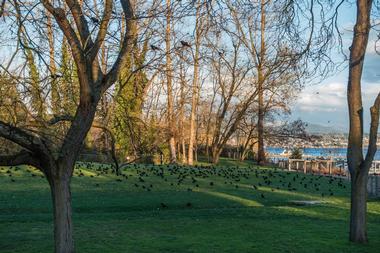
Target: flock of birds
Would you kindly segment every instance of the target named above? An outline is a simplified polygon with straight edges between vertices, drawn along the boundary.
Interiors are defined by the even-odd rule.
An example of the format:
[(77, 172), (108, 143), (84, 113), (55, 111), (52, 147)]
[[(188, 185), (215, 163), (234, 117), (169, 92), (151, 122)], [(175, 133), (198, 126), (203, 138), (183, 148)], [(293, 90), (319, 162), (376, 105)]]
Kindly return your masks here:
[[(156, 188), (159, 189), (163, 186), (170, 187), (178, 187), (183, 190), (192, 191), (202, 188), (216, 188), (224, 190), (227, 188), (236, 190), (240, 188), (256, 191), (258, 195), (263, 199), (268, 198), (269, 192), (274, 192), (279, 190), (292, 192), (305, 191), (315, 194), (320, 194), (321, 197), (330, 196), (334, 196), (336, 190), (346, 188), (347, 182), (345, 179), (335, 177), (327, 175), (306, 175), (298, 173), (286, 172), (276, 169), (264, 169), (257, 167), (226, 167), (204, 166), (160, 165), (146, 165), (132, 164), (123, 168), (120, 175), (116, 175), (115, 167), (111, 165), (88, 163), (78, 163), (74, 171), (74, 177), (88, 177), (92, 178), (105, 177), (117, 183), (127, 183), (130, 187), (149, 192)], [(14, 183), (18, 180), (13, 175), (19, 171), (26, 169), (16, 166), (10, 167), (0, 167), (0, 175), (4, 175), (9, 177), (11, 182)], [(42, 174), (27, 166), (26, 171), (26, 175), (35, 178), (45, 177)], [(168, 208), (167, 204), (161, 202), (161, 208)], [(94, 187), (102, 187), (98, 180)], [(192, 203), (186, 203), (186, 207), (191, 207)]]

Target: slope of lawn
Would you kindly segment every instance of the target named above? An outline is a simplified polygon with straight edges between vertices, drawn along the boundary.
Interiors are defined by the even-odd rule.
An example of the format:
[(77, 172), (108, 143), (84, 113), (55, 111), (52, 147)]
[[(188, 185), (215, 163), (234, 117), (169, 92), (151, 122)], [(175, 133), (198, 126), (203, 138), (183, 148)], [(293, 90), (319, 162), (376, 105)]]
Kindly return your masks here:
[[(75, 241), (77, 252), (220, 252), (345, 252), (380, 252), (380, 200), (370, 200), (368, 214), (368, 230), (370, 242), (368, 245), (355, 245), (348, 242), (349, 192), (349, 185), (347, 181), (323, 176), (292, 173), (224, 160), (221, 166), (214, 168), (203, 166), (196, 167), (133, 165), (124, 169), (121, 176), (115, 176), (107, 165), (78, 163), (72, 183)], [(0, 167), (0, 252), (53, 252), (53, 244), (51, 202), (48, 184), (40, 173), (31, 168), (23, 167)], [(290, 203), (296, 200), (317, 200), (323, 203), (316, 205), (300, 206)]]

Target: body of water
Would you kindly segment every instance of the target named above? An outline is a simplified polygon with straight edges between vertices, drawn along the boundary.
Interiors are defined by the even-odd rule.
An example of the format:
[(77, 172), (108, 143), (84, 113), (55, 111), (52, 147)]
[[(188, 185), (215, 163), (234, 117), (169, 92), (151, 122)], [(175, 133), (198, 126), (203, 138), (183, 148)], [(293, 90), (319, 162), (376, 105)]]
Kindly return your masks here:
[[(325, 157), (325, 158), (329, 157), (346, 159), (347, 152), (347, 148), (301, 148), (303, 155), (307, 156), (320, 157)], [(267, 149), (266, 147), (266, 152), (271, 154), (278, 155), (282, 154), (286, 149), (287, 148), (268, 147)], [(378, 150), (375, 156), (374, 160), (380, 160), (380, 151)], [(366, 154), (367, 150), (368, 149), (363, 149), (364, 154)]]

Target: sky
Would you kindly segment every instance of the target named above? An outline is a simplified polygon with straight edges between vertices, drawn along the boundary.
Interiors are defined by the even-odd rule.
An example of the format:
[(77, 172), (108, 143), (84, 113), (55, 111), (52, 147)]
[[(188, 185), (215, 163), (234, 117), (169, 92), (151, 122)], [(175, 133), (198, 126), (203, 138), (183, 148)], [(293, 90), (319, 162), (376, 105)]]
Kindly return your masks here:
[[(301, 119), (306, 122), (325, 126), (329, 126), (335, 129), (342, 129), (348, 132), (348, 113), (346, 91), (347, 88), (348, 74), (347, 62), (345, 61), (343, 70), (333, 74), (318, 84), (306, 85), (305, 89), (299, 95), (297, 100), (292, 106), (292, 119)], [(364, 112), (364, 131), (367, 132), (369, 131), (370, 118), (369, 109), (373, 103), (378, 92), (380, 92), (380, 55), (375, 52), (375, 42), (376, 36), (373, 34), (368, 46), (365, 58), (364, 69), (362, 80), (362, 93)], [(344, 14), (340, 21), (345, 32), (343, 43), (344, 50), (347, 50), (351, 44), (352, 36), (352, 29), (355, 19), (355, 8), (350, 8), (346, 6), (343, 10)], [(342, 56), (337, 53), (334, 57), (341, 58)]]

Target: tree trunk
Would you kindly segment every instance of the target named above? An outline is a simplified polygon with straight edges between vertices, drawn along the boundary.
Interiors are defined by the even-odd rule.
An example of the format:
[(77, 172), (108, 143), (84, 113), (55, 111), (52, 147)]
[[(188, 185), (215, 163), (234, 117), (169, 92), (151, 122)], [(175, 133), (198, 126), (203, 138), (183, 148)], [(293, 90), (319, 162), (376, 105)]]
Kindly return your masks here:
[(182, 163), (185, 164), (186, 164), (187, 160), (186, 153), (186, 144), (184, 139), (183, 137), (181, 141), (182, 143), (181, 142), (182, 150)]
[(185, 120), (185, 115), (184, 111), (185, 103), (185, 92), (186, 80), (183, 66), (183, 62), (181, 62), (179, 68), (180, 66), (180, 96), (179, 117), (179, 127), (180, 131), (179, 136), (180, 136), (179, 145), (180, 147), (178, 148), (179, 152), (182, 151), (182, 163), (185, 164), (187, 163), (186, 145), (185, 140), (185, 128), (184, 124)]
[(350, 228), (350, 241), (362, 243), (368, 242), (367, 236), (366, 223), (367, 198), (367, 187), (368, 175), (360, 175), (352, 177), (351, 184), (351, 205)]
[(201, 36), (202, 30), (201, 26), (199, 16), (200, 15), (201, 1), (198, 1), (198, 5), (196, 11), (196, 23), (195, 27), (196, 31), (195, 46), (194, 63), (194, 67), (192, 89), (192, 101), (191, 105), (190, 124), (189, 144), (188, 155), (188, 164), (193, 166), (194, 160), (194, 150), (195, 134), (197, 126), (196, 116), (198, 103), (199, 86), (198, 82), (199, 68), (199, 55)]
[(219, 161), (220, 156), (222, 149), (218, 147), (214, 147), (216, 146), (212, 147), (212, 162), (213, 164), (217, 164)]
[(175, 129), (174, 109), (173, 104), (174, 104), (173, 99), (172, 88), (173, 90), (172, 83), (172, 68), (171, 45), (171, 0), (166, 0), (167, 7), (166, 20), (166, 32), (165, 36), (166, 46), (166, 61), (167, 93), (168, 116), (169, 138), (170, 159), (170, 163), (177, 163), (176, 152)]
[(217, 164), (219, 162), (219, 158), (220, 158), (219, 154), (215, 153), (217, 154), (212, 154), (212, 162), (213, 164)]
[[(259, 104), (258, 123), (257, 122), (258, 138), (258, 147), (257, 160), (258, 164), (262, 164), (265, 162), (265, 158), (264, 139), (264, 116), (262, 110), (262, 108)], [(259, 96), (259, 101), (263, 101), (260, 98), (263, 96), (259, 94)], [(263, 104), (259, 102), (261, 105)]]
[(265, 80), (264, 75), (264, 62), (266, 50), (265, 39), (265, 35), (264, 37), (265, 31), (266, 22), (265, 7), (265, 1), (261, 0), (261, 41), (260, 56), (260, 60), (258, 68), (258, 120), (257, 124), (258, 136), (258, 148), (257, 161), (259, 165), (265, 163), (264, 137), (264, 118), (265, 114), (264, 103), (264, 89), (263, 85)]
[(60, 178), (56, 178), (51, 180), (50, 184), (53, 204), (54, 214), (54, 229), (55, 249), (55, 253), (70, 253), (74, 252), (73, 228), (72, 223), (72, 208), (71, 201), (70, 180), (70, 176), (61, 176)]
[(349, 240), (353, 242), (362, 243), (367, 242), (366, 221), (366, 208), (367, 194), (366, 190), (369, 168), (371, 165), (373, 157), (376, 152), (376, 146), (378, 122), (378, 111), (380, 101), (376, 99), (374, 110), (371, 107), (371, 120), (370, 143), (365, 160), (363, 158), (363, 113), (361, 89), (361, 80), (365, 55), (368, 41), (370, 26), (370, 17), (372, 2), (371, 0), (357, 0), (357, 14), (352, 43), (350, 48), (349, 71), (349, 76), (347, 94), (350, 124), (347, 155), (348, 168), (351, 175), (351, 205), (350, 228), (350, 233)]

